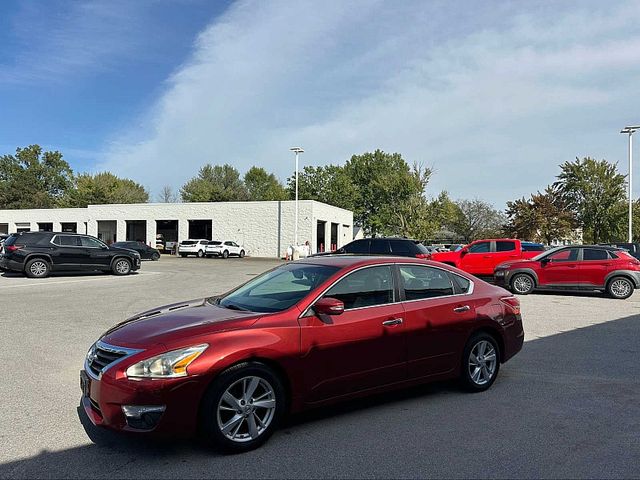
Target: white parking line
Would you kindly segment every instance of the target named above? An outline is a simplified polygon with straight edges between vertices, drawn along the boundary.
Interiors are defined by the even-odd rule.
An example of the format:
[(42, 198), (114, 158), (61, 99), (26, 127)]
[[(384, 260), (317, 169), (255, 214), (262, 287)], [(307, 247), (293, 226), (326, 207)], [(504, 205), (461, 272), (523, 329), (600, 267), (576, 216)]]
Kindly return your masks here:
[[(50, 279), (43, 282), (42, 279), (33, 279), (33, 283), (25, 283), (17, 285), (0, 285), (0, 290), (18, 288), (40, 286), (44, 286), (59, 285), (77, 283), (82, 283), (99, 280), (101, 281), (110, 280), (115, 280), (114, 277), (95, 276), (97, 277), (87, 277), (70, 280), (62, 279)], [(137, 274), (125, 276), (118, 278), (118, 281), (127, 279), (138, 278), (142, 276), (153, 275), (161, 275), (165, 272), (141, 272)]]

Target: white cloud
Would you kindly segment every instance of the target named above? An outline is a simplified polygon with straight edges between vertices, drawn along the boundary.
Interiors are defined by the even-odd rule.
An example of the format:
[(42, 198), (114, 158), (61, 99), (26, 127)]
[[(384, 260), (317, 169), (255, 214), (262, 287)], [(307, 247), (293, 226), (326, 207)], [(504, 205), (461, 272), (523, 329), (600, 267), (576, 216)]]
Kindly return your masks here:
[(640, 69), (640, 10), (634, 2), (601, 8), (598, 3), (572, 2), (544, 4), (527, 14), (518, 3), (512, 11), (501, 4), (489, 12), (472, 2), (452, 11), (425, 2), (242, 2), (235, 4), (197, 37), (192, 57), (173, 74), (153, 109), (110, 142), (103, 167), (132, 177), (158, 191), (163, 184), (179, 185), (206, 163), (232, 163), (242, 171), (257, 163), (285, 178), (294, 166), (287, 147), (300, 143), (307, 151), (302, 158), (306, 164), (341, 163), (354, 154), (379, 148), (401, 152), (408, 161), (421, 161), (436, 168), (431, 192), (446, 188), (456, 197), (483, 197), (501, 206), (506, 200), (540, 189), (553, 180), (560, 162), (584, 155), (624, 158), (624, 141), (615, 134), (624, 123), (638, 121), (633, 93)]

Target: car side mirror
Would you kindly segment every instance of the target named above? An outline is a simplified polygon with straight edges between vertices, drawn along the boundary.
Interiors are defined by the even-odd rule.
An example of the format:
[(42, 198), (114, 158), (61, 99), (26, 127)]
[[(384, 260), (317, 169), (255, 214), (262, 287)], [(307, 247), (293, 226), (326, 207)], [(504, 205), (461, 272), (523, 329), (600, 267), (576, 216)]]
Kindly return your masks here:
[(544, 266), (550, 262), (551, 260), (548, 258), (543, 258), (541, 261), (541, 265)]
[(469, 252), (468, 248), (465, 247), (460, 250), (460, 254), (462, 255), (466, 255), (468, 252), (469, 254)]
[(105, 245), (102, 245), (101, 248), (103, 250), (108, 250), (109, 247)]
[(344, 311), (344, 304), (342, 301), (332, 297), (323, 297), (316, 302), (313, 307), (314, 311), (319, 315), (341, 315)]

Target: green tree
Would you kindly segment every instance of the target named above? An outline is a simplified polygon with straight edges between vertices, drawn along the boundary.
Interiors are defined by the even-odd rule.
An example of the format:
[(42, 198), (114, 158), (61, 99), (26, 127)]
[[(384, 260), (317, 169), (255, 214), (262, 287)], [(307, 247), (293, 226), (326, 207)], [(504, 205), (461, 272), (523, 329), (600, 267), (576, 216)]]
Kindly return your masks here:
[(49, 151), (43, 152), (39, 145), (32, 145), (25, 148), (16, 148), (16, 155), (4, 155), (0, 157), (0, 209), (54, 208), (59, 205), (61, 197), (72, 184), (73, 171), (59, 151)]
[(459, 223), (463, 214), (459, 207), (449, 196), (448, 191), (442, 191), (429, 205), (430, 216), (436, 228), (433, 238), (435, 240), (464, 241), (457, 232), (454, 231), (454, 227)]
[(265, 168), (253, 166), (248, 170), (244, 176), (244, 184), (247, 191), (248, 199), (255, 201), (265, 201), (284, 200), (288, 198), (288, 193), (274, 174), (266, 172)]
[(145, 203), (149, 201), (149, 195), (145, 188), (141, 185), (132, 180), (121, 178), (109, 172), (102, 172), (94, 175), (85, 173), (74, 177), (74, 187), (67, 190), (61, 201), (61, 205), (69, 207), (85, 207), (88, 205)]
[(238, 171), (234, 167), (228, 164), (212, 166), (210, 163), (200, 168), (198, 176), (193, 178), (183, 185), (180, 191), (183, 201), (188, 202), (209, 202), (232, 201), (242, 201), (247, 200), (247, 191)]
[(575, 212), (578, 222), (582, 226), (584, 241), (596, 243), (614, 240), (621, 236), (620, 229), (624, 222), (625, 177), (617, 172), (617, 165), (603, 160), (598, 161), (592, 158), (587, 157), (582, 159), (577, 158), (572, 162), (565, 162), (560, 166), (561, 170), (554, 185), (569, 209)]
[[(314, 200), (350, 210), (354, 209), (358, 193), (354, 184), (343, 167), (335, 165), (326, 165), (317, 167), (309, 166), (305, 166), (299, 174), (299, 199)], [(287, 181), (288, 185), (287, 189), (289, 194), (289, 199), (295, 199), (295, 173)]]
[(467, 241), (472, 241), (476, 239), (498, 237), (502, 235), (504, 226), (506, 222), (506, 218), (504, 214), (494, 208), (491, 204), (476, 198), (472, 200), (458, 200), (456, 203), (460, 210), (460, 214), (455, 218), (453, 223), (450, 227), (454, 232)]

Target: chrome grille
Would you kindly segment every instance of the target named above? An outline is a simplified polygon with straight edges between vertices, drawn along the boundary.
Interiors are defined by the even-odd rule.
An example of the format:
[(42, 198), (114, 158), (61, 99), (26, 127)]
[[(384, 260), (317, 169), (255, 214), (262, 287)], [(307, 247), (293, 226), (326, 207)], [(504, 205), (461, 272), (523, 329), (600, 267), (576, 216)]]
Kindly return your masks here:
[(109, 367), (130, 355), (139, 351), (125, 348), (112, 346), (100, 341), (92, 347), (87, 356), (86, 363), (86, 370), (97, 378)]

